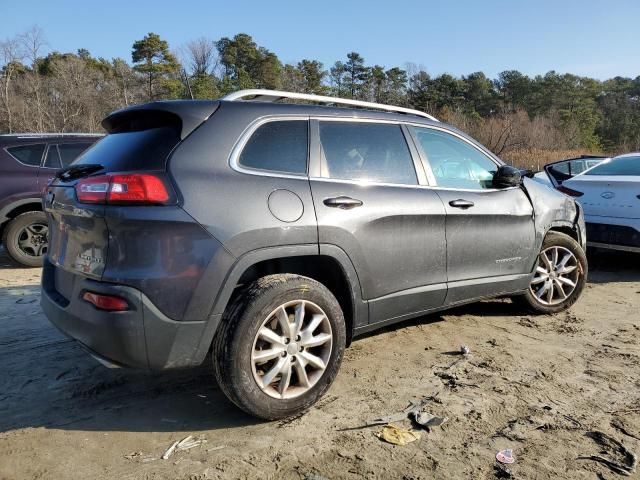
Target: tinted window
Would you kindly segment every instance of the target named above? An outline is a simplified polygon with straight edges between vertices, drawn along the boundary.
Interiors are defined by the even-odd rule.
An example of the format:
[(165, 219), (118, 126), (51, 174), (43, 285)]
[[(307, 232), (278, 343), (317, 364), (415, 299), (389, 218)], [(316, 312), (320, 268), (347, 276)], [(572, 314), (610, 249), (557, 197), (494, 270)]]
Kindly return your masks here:
[(627, 176), (640, 176), (640, 156), (630, 156), (628, 157), (620, 157), (601, 163), (584, 174), (586, 175), (598, 175)]
[(59, 144), (58, 149), (63, 169), (64, 168), (68, 167), (75, 159), (91, 145), (90, 143), (68, 143), (66, 144)]
[(246, 144), (239, 158), (239, 164), (244, 167), (277, 172), (300, 174), (306, 173), (307, 169), (308, 143), (308, 121), (290, 120), (292, 121), (275, 121), (266, 123), (257, 129)]
[(163, 169), (167, 158), (170, 153), (180, 140), (179, 131), (176, 127), (163, 127), (109, 134), (77, 158), (76, 164), (98, 164), (104, 166), (106, 171), (119, 171)]
[(33, 144), (27, 145), (10, 147), (6, 149), (12, 156), (22, 163), (31, 166), (40, 166), (40, 165), (45, 148), (45, 144)]
[(60, 157), (59, 157), (57, 145), (53, 144), (49, 146), (45, 161), (44, 166), (48, 168), (59, 169), (61, 168)]
[(486, 155), (468, 143), (450, 134), (437, 130), (422, 128), (415, 128), (417, 138), (427, 158), (436, 179), (437, 185), (442, 187), (466, 189), (477, 189), (492, 188), (493, 176), (497, 170), (497, 165)]
[(320, 136), (323, 152), (321, 163), (321, 176), (335, 179), (358, 180), (386, 183), (417, 185), (417, 179), (412, 159), (400, 125), (366, 123), (358, 122), (320, 122)]

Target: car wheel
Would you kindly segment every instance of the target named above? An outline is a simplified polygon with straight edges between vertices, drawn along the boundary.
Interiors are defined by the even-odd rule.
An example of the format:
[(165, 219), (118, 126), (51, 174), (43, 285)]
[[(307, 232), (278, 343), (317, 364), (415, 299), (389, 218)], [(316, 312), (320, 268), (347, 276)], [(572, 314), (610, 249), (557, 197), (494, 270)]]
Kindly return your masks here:
[(538, 256), (535, 272), (528, 290), (521, 298), (528, 307), (537, 313), (552, 314), (565, 310), (575, 303), (582, 293), (587, 279), (588, 267), (585, 253), (581, 246), (570, 236), (557, 232), (549, 232), (543, 242), (541, 251)]
[(44, 256), (47, 252), (48, 242), (48, 228), (46, 216), (43, 212), (34, 211), (21, 214), (11, 220), (5, 228), (3, 234), (2, 242), (12, 260), (21, 265), (29, 267), (37, 267), (42, 266)]
[(228, 398), (247, 413), (266, 420), (280, 419), (300, 414), (312, 406), (330, 387), (340, 366), (346, 342), (346, 330), (342, 311), (335, 297), (325, 286), (310, 278), (289, 274), (278, 274), (260, 278), (239, 294), (227, 310), (214, 340), (213, 351), (214, 372), (220, 386)]

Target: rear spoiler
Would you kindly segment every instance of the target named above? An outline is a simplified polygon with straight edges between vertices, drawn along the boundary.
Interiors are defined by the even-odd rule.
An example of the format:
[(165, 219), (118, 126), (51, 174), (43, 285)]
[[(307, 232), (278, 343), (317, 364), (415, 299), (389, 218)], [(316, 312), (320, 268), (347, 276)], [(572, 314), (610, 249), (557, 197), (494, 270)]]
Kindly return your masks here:
[(111, 113), (102, 121), (102, 125), (108, 133), (115, 133), (121, 131), (129, 131), (160, 126), (175, 122), (180, 124), (180, 139), (185, 138), (216, 111), (221, 103), (217, 101), (199, 100), (176, 100), (174, 101), (158, 101), (125, 108)]

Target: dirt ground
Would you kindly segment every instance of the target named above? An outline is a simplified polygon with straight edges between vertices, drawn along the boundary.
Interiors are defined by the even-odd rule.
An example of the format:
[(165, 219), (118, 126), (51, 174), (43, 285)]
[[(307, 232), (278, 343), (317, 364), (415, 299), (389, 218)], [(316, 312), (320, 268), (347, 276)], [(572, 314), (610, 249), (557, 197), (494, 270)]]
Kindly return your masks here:
[[(295, 420), (265, 423), (244, 415), (228, 402), (214, 383), (210, 368), (150, 375), (141, 372), (105, 369), (49, 324), (39, 308), (39, 269), (14, 269), (0, 254), (0, 479), (194, 479), (237, 478), (334, 479), (382, 478), (399, 479), (467, 479), (500, 478), (539, 479), (612, 479), (620, 476), (602, 463), (585, 457), (593, 455), (625, 464), (618, 447), (607, 448), (593, 431), (605, 432), (636, 454), (640, 454), (640, 256), (625, 254), (599, 254), (591, 259), (591, 276), (583, 297), (570, 311), (556, 316), (527, 316), (508, 300), (488, 301), (407, 322), (355, 341), (347, 352), (337, 381), (315, 408)], [(382, 426), (361, 428), (372, 419), (404, 410), (411, 401), (425, 400), (428, 412), (450, 418), (446, 424), (423, 432), (420, 440), (401, 447), (385, 443), (374, 435)], [(201, 446), (174, 454), (168, 461), (159, 458), (173, 442), (189, 435), (206, 440)], [(506, 470), (497, 466), (496, 451), (511, 447), (517, 461)], [(467, 358), (456, 354), (462, 344), (469, 346), (471, 353)], [(396, 423), (409, 428), (409, 420)]]

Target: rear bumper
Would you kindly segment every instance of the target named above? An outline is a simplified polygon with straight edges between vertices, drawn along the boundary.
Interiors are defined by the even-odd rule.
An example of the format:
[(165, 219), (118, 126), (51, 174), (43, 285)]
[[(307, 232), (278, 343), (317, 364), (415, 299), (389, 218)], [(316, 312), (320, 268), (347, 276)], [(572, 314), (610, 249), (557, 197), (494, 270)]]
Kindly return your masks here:
[(629, 219), (613, 217), (591, 216), (585, 217), (587, 229), (587, 240), (589, 246), (636, 252), (640, 252), (640, 219)]
[[(210, 345), (203, 343), (208, 326), (217, 324), (217, 320), (181, 322), (171, 320), (162, 314), (144, 294), (134, 288), (100, 282), (76, 275), (71, 280), (72, 285), (64, 297), (56, 288), (55, 272), (57, 268), (45, 259), (43, 270), (41, 304), (44, 312), (50, 321), (66, 335), (76, 340), (86, 349), (104, 363), (120, 366), (156, 370), (194, 366), (201, 364), (207, 353)], [(127, 300), (131, 308), (122, 312), (109, 312), (98, 309), (80, 298), (85, 290), (103, 294), (119, 296)]]

